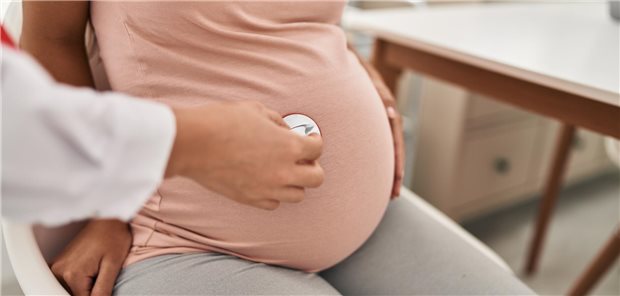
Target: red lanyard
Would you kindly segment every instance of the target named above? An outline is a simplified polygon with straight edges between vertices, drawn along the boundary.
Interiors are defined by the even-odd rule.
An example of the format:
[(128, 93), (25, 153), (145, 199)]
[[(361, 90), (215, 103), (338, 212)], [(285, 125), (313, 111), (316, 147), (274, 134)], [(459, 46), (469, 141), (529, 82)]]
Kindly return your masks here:
[(2, 44), (12, 48), (16, 48), (15, 44), (2, 25), (0, 25), (1, 34), (0, 35)]

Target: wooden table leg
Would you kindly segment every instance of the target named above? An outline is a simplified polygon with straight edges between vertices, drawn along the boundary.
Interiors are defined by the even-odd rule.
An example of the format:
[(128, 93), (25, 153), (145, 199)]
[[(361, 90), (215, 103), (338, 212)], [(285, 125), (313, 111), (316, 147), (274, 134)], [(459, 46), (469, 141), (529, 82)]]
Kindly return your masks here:
[(374, 45), (372, 55), (371, 62), (375, 68), (381, 75), (385, 83), (392, 93), (396, 96), (397, 83), (402, 73), (402, 68), (393, 67), (386, 62), (386, 47), (387, 43), (381, 39), (376, 39)]
[(529, 249), (526, 267), (526, 274), (531, 274), (536, 270), (538, 263), (541, 250), (550, 218), (558, 197), (563, 177), (575, 132), (575, 126), (567, 124), (562, 124), (555, 148), (555, 152), (550, 172), (543, 195), (541, 200), (534, 236)]
[(620, 255), (620, 227), (616, 231), (616, 232), (597, 255), (594, 260), (580, 276), (573, 286), (569, 291), (568, 295), (577, 296), (585, 295), (597, 282)]

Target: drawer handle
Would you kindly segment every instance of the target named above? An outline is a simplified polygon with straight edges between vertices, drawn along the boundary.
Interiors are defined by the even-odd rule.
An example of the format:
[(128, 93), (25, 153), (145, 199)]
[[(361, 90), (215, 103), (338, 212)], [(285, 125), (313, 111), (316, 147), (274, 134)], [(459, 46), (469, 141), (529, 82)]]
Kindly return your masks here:
[(579, 151), (584, 149), (586, 143), (585, 142), (585, 141), (581, 135), (577, 134), (573, 139), (571, 145), (573, 150)]
[(499, 174), (503, 174), (501, 175), (507, 174), (510, 170), (510, 164), (509, 160), (504, 157), (499, 157), (494, 160), (494, 164), (493, 164), (495, 171)]

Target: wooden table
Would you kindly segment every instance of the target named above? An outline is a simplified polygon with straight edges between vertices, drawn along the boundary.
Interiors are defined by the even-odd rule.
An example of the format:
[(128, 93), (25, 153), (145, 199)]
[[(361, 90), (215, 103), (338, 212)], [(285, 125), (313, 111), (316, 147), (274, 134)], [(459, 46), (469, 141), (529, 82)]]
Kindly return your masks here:
[[(557, 140), (556, 148), (541, 204), (534, 237), (530, 246), (526, 272), (531, 273), (535, 271), (548, 224), (561, 184), (576, 127), (581, 127), (615, 138), (620, 138), (620, 26), (609, 17), (607, 2), (597, 3), (574, 3), (455, 5), (435, 8), (397, 9), (350, 13), (344, 21), (349, 29), (367, 32), (377, 37), (372, 61), (393, 91), (403, 70), (408, 69), (459, 85), (470, 90), (492, 98), (560, 121), (562, 125)], [(585, 294), (612, 263), (620, 251), (620, 232), (616, 232), (591, 265), (570, 290), (570, 294)]]

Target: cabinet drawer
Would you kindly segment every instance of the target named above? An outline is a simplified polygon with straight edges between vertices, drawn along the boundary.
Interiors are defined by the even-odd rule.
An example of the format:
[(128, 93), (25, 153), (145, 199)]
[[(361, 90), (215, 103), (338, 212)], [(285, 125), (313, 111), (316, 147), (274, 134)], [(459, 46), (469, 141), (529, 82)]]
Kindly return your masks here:
[(537, 125), (532, 122), (503, 128), (494, 129), (483, 133), (467, 136), (462, 151), (459, 169), (456, 179), (455, 204), (462, 205), (483, 199), (489, 196), (525, 183), (530, 172), (535, 149), (535, 144), (537, 137)]

